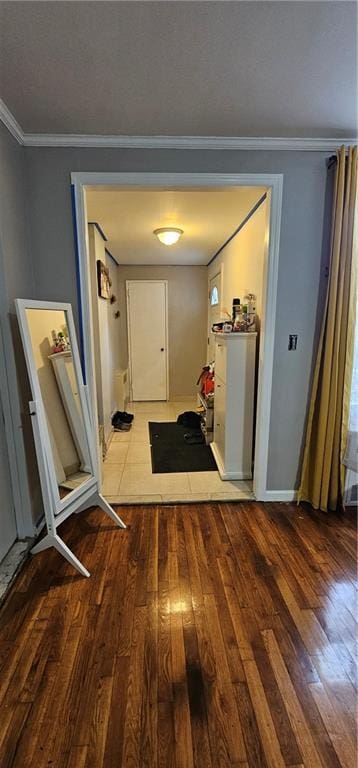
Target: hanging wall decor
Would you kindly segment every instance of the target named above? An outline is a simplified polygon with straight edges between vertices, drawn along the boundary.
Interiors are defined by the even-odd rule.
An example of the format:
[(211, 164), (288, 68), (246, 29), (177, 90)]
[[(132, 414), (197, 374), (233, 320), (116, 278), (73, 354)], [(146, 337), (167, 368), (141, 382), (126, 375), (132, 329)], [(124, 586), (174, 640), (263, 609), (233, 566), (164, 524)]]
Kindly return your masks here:
[(98, 291), (98, 295), (105, 299), (110, 299), (111, 293), (110, 289), (113, 281), (111, 281), (108, 267), (100, 260), (97, 260), (97, 269)]

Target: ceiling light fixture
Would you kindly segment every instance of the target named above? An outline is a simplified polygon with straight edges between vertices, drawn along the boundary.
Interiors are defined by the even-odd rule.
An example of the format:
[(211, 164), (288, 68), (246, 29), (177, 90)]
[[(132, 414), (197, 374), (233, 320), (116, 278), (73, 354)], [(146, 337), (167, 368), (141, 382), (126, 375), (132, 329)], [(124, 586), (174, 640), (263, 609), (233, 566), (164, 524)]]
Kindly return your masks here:
[(168, 246), (175, 244), (179, 239), (183, 233), (183, 230), (178, 228), (172, 227), (161, 227), (163, 228), (158, 228), (154, 230), (153, 234), (157, 236), (160, 242)]

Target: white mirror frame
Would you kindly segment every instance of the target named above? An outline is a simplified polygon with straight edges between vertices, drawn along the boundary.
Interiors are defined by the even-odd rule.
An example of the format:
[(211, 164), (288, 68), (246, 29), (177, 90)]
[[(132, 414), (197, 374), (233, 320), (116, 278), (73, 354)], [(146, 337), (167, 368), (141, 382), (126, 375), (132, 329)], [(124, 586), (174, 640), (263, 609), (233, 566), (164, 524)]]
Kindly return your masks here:
[[(100, 506), (120, 528), (126, 528), (124, 523), (100, 493), (100, 478), (96, 447), (96, 426), (91, 415), (90, 399), (87, 386), (83, 384), (83, 379), (71, 304), (65, 303), (16, 299), (15, 304), (23, 346), (32, 396), (29, 405), (42, 493), (47, 533), (43, 539), (30, 550), (34, 554), (53, 546), (84, 576), (91, 575), (66, 545), (57, 533), (58, 526), (73, 513), (78, 513), (91, 506)], [(62, 499), (60, 498), (48, 427), (39, 380), (32, 348), (30, 331), (26, 313), (27, 309), (48, 310), (57, 310), (65, 313), (72, 355), (84, 421), (84, 427), (91, 463), (91, 477), (69, 493)]]

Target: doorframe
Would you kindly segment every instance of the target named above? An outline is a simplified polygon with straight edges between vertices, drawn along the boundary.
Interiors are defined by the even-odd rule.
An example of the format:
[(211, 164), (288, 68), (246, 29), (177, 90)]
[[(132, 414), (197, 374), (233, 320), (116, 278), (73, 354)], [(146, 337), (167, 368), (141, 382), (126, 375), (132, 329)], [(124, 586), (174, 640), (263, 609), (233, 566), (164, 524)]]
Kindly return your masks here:
[(282, 204), (283, 174), (250, 173), (246, 174), (212, 173), (112, 172), (71, 172), (74, 205), (79, 302), (80, 328), (88, 330), (82, 335), (83, 345), (84, 375), (89, 387), (95, 415), (96, 409), (93, 352), (93, 332), (90, 293), (88, 244), (85, 189), (89, 186), (148, 187), (228, 187), (235, 186), (264, 187), (268, 189), (267, 197), (269, 202), (269, 219), (265, 241), (266, 293), (261, 319), (255, 453), (253, 484), (254, 493), (258, 501), (272, 500), (272, 491), (267, 490), (267, 477), (274, 352), (281, 219)]
[[(208, 297), (207, 306), (207, 354), (206, 359), (207, 365), (210, 361), (208, 356), (209, 350), (209, 337), (211, 325), (211, 315), (210, 308), (211, 310), (210, 295), (210, 284), (213, 279), (218, 275), (220, 275), (220, 313), (222, 310), (222, 298), (224, 279), (224, 266), (223, 262), (220, 263), (218, 272), (215, 273), (211, 279), (208, 272), (207, 279), (207, 293)], [(209, 263), (207, 266), (209, 270)]]
[(153, 280), (139, 279), (130, 279), (126, 281), (126, 301), (127, 331), (128, 353), (128, 367), (131, 398), (133, 398), (132, 376), (131, 361), (132, 354), (131, 350), (130, 333), (129, 293), (129, 283), (160, 283), (164, 284), (165, 294), (165, 349), (166, 371), (166, 396), (165, 400), (169, 401), (169, 345), (168, 322), (168, 280), (160, 279)]

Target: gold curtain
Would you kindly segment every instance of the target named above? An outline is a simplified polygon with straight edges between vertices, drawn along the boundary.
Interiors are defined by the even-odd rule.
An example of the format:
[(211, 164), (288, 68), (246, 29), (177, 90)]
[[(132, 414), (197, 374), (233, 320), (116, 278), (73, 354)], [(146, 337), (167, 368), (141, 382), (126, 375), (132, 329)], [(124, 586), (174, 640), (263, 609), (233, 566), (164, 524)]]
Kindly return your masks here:
[(307, 426), (300, 488), (298, 498), (310, 502), (314, 508), (336, 510), (342, 500), (344, 489), (345, 469), (342, 463), (347, 435), (347, 416), (352, 373), (353, 343), (352, 325), (355, 314), (355, 293), (352, 283), (357, 273), (356, 266), (357, 252), (353, 253), (354, 218), (357, 208), (357, 147), (349, 148), (346, 158), (346, 149), (343, 145), (337, 153), (337, 160), (332, 217), (330, 271), (328, 288), (311, 394)]

